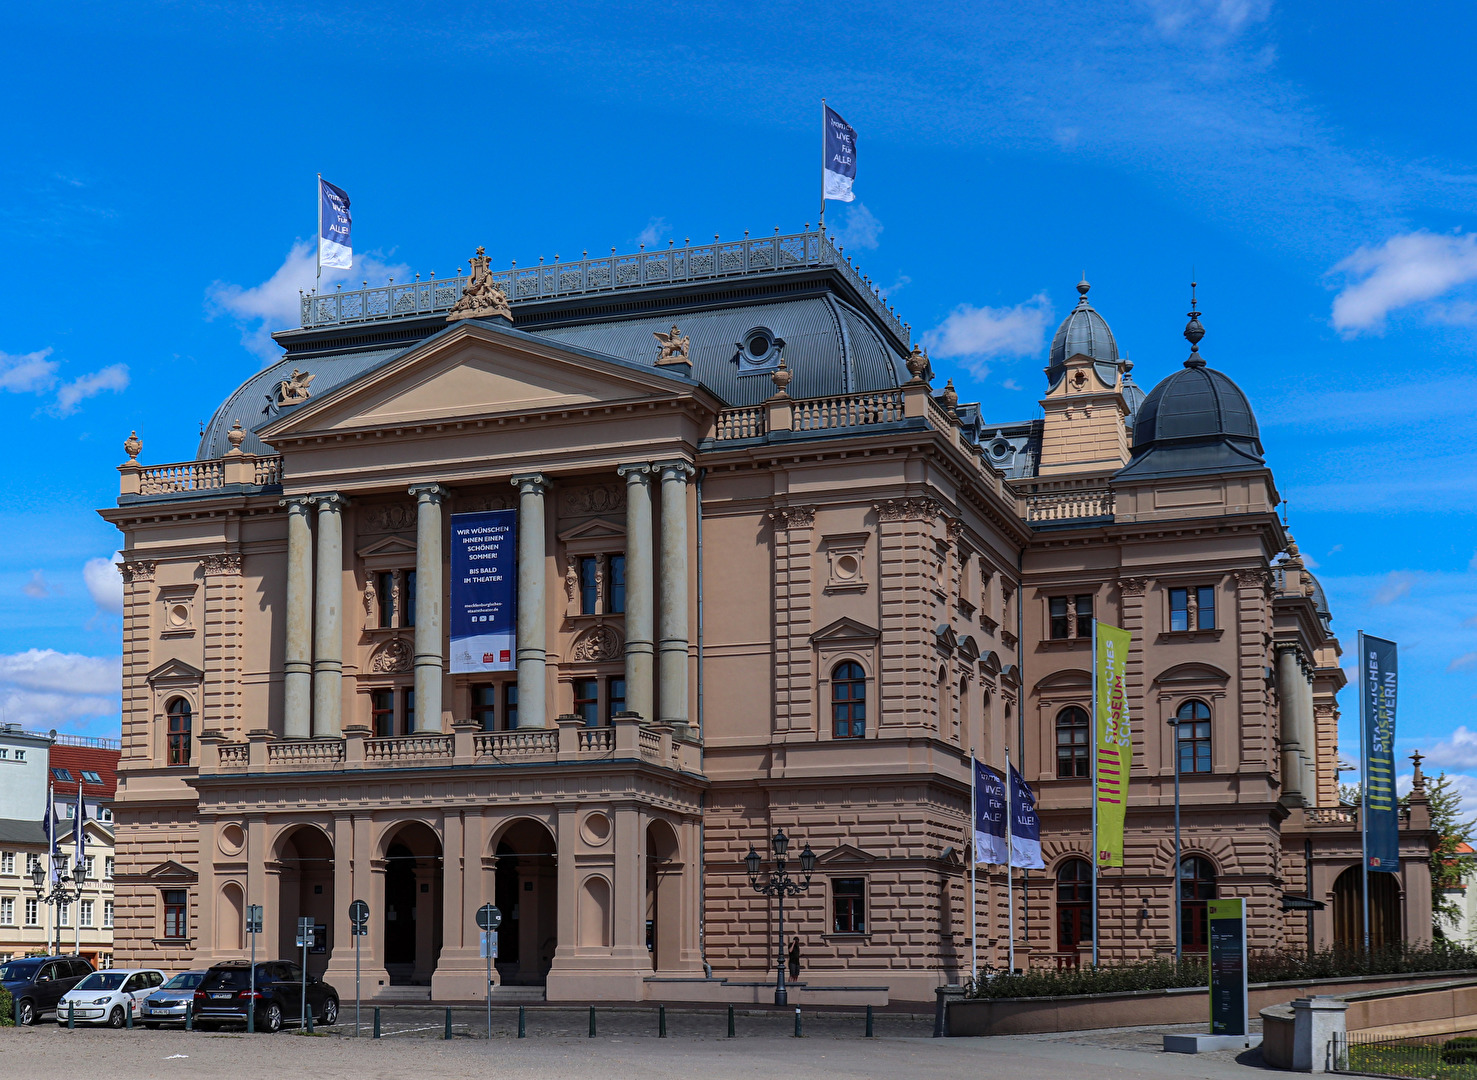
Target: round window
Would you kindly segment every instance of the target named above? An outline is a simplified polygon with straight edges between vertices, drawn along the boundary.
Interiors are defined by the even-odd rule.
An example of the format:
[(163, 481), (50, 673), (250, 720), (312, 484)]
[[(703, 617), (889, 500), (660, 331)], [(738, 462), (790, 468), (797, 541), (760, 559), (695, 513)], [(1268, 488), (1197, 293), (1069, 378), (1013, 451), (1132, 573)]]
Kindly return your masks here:
[(758, 328), (749, 332), (745, 339), (744, 351), (746, 360), (751, 363), (761, 362), (768, 358), (774, 347), (774, 338), (768, 330), (763, 328)]
[(855, 578), (859, 570), (859, 560), (854, 554), (843, 554), (836, 559), (835, 570), (837, 578), (848, 579)]
[(184, 627), (189, 621), (189, 608), (185, 605), (179, 604), (174, 606), (170, 609), (169, 616), (170, 625), (177, 627)]
[(991, 448), (991, 454), (997, 458), (1002, 458), (1008, 455), (1011, 449), (1010, 444), (1002, 440), (992, 444)]

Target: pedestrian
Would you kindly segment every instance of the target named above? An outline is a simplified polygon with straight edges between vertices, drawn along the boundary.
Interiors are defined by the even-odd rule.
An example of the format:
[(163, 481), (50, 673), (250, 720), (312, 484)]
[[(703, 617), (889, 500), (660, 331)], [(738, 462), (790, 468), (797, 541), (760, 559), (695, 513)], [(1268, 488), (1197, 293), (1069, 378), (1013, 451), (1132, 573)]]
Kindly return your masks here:
[(793, 937), (788, 954), (788, 960), (789, 976), (792, 982), (799, 981), (801, 961), (798, 937)]

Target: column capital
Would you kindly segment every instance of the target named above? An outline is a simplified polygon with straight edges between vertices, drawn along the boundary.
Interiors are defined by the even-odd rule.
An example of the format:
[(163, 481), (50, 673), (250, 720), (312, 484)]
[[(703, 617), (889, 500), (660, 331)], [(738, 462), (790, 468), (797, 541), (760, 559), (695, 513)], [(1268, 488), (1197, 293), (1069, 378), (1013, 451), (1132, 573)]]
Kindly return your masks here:
[(317, 506), (320, 512), (338, 512), (349, 505), (349, 499), (343, 494), (336, 492), (326, 492), (324, 493), (315, 493), (308, 497), (308, 500)]
[(655, 472), (654, 466), (648, 462), (619, 465), (616, 470), (618, 476), (625, 478), (628, 484), (637, 483), (646, 484), (648, 476)]
[(430, 482), (411, 485), (408, 490), (409, 494), (416, 497), (421, 502), (440, 503), (451, 495), (450, 490), (439, 483)]
[(544, 474), (538, 473), (514, 475), (509, 482), (518, 489), (519, 494), (544, 494), (551, 489), (552, 483)]
[(689, 478), (695, 475), (696, 470), (692, 464), (685, 460), (680, 459), (653, 463), (652, 469), (659, 472), (663, 481), (670, 479), (680, 479), (685, 482)]
[(306, 511), (313, 501), (312, 497), (307, 495), (298, 495), (279, 499), (279, 506), (287, 508), (288, 512), (297, 511)]

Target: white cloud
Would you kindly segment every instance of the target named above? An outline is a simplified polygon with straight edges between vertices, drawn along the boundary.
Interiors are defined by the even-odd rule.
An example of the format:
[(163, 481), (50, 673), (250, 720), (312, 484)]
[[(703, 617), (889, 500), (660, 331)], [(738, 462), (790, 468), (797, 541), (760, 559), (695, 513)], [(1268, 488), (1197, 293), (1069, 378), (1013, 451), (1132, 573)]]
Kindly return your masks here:
[(647, 224), (638, 234), (636, 238), (637, 242), (648, 247), (653, 247), (659, 244), (671, 230), (665, 219), (660, 217), (651, 217)]
[(57, 415), (66, 416), (75, 412), (80, 402), (105, 391), (121, 392), (129, 386), (129, 367), (124, 364), (113, 364), (64, 384), (58, 392), (55, 407)]
[[(923, 334), (923, 341), (932, 354), (942, 357), (965, 357), (982, 359), (997, 356), (1020, 356), (1037, 352), (1041, 347), (1052, 317), (1051, 305), (1045, 293), (1040, 293), (1024, 302), (1010, 307), (976, 307), (967, 304), (958, 306), (938, 327)], [(977, 364), (972, 364), (977, 374), (982, 374)]]
[(0, 655), (0, 683), (26, 691), (92, 695), (118, 695), (121, 688), (121, 657), (98, 657), (33, 648), (20, 653)]
[(22, 393), (29, 392), (33, 393), (48, 389), (55, 383), (55, 375), (60, 363), (48, 359), (53, 351), (50, 347), (26, 354), (11, 354), (0, 352), (0, 390)]
[[(299, 326), (301, 318), (300, 300), (302, 292), (311, 290), (315, 285), (316, 259), (313, 244), (308, 241), (296, 241), (281, 265), (265, 282), (249, 288), (216, 280), (206, 293), (212, 314), (229, 314), (243, 327), (242, 343), (264, 361), (276, 361), (282, 354), (270, 335), (273, 330)], [(339, 282), (382, 281), (389, 278), (407, 279), (410, 270), (402, 264), (389, 264), (372, 255), (355, 253), (351, 269), (323, 268), (323, 291), (330, 292)]]
[(1270, 13), (1271, 0), (1144, 0), (1152, 16), (1156, 29), (1167, 38), (1176, 39), (1189, 35), (1201, 38), (1210, 36), (1220, 43), (1236, 35), (1253, 23), (1264, 21)]
[[(1458, 286), (1477, 280), (1477, 233), (1436, 234), (1418, 231), (1393, 236), (1377, 247), (1363, 246), (1334, 266), (1331, 273), (1344, 274), (1348, 280), (1332, 304), (1333, 326), (1349, 337), (1362, 331), (1381, 331), (1388, 313), (1408, 306), (1436, 300)], [(1448, 321), (1463, 321), (1464, 307), (1454, 306), (1436, 311), (1435, 315)]]
[(1004, 389), (1015, 391), (1021, 391), (1023, 388), (1017, 381), (1012, 378), (1007, 378), (1001, 384)]
[(102, 611), (114, 614), (121, 614), (123, 607), (123, 582), (116, 565), (121, 561), (121, 554), (116, 552), (112, 558), (93, 558), (83, 566), (82, 574), (88, 591), (97, 607)]
[(53, 590), (44, 579), (43, 572), (38, 569), (33, 571), (30, 579), (23, 588), (25, 595), (34, 598), (43, 598), (53, 594)]
[(1388, 605), (1407, 596), (1410, 592), (1415, 576), (1408, 572), (1398, 571), (1391, 571), (1371, 598), (1370, 602), (1375, 605)]
[(1472, 652), (1468, 652), (1458, 656), (1451, 661), (1447, 669), (1448, 672), (1457, 672), (1477, 668), (1477, 651)]
[(838, 244), (844, 248), (876, 249), (884, 227), (878, 218), (860, 201), (844, 210), (840, 226), (833, 230)]

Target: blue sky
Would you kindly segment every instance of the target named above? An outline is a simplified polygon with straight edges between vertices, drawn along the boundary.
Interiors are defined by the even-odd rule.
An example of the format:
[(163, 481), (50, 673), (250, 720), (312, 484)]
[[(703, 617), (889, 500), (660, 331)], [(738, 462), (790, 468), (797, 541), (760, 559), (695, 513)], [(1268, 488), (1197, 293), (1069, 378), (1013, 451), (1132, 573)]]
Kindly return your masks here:
[[(1469, 62), (1458, 5), (1284, 5), (1265, 0), (1144, 0), (1140, 2), (934, 5), (662, 4), (466, 5), (81, 4), (16, 8), (0, 51), (5, 155), (0, 164), (0, 413), (17, 468), (0, 511), (0, 711), (30, 727), (106, 733), (117, 727), (118, 586), (108, 565), (117, 535), (92, 512), (114, 500), (122, 439), (136, 427), (151, 464), (191, 458), (199, 421), (270, 353), (267, 331), (288, 324), (310, 275), (316, 171), (350, 192), (362, 264), (347, 279), (453, 272), (480, 243), (500, 262), (799, 227), (817, 219), (819, 100), (824, 95), (858, 131), (859, 201), (827, 218), (968, 398), (1002, 421), (1034, 415), (1050, 331), (1071, 306), (1081, 271), (1146, 389), (1180, 364), (1191, 267), (1199, 281), (1206, 356), (1248, 391), (1297, 537), (1328, 590), (1345, 641), (1360, 627), (1402, 642), (1402, 753), (1418, 745), (1477, 794), (1477, 465), (1473, 326), (1477, 324), (1477, 123), (1458, 78)], [(1346, 691), (1345, 755), (1357, 761), (1355, 700)]]

